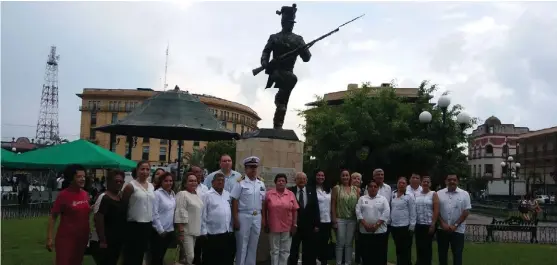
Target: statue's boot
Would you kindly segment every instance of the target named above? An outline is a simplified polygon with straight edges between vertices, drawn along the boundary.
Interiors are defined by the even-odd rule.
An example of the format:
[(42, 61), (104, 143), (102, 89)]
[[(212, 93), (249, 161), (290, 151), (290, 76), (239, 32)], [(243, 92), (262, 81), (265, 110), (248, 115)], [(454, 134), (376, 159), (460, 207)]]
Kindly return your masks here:
[(276, 109), (273, 120), (273, 128), (276, 129), (282, 129), (286, 112), (287, 109), (285, 104), (276, 104)]

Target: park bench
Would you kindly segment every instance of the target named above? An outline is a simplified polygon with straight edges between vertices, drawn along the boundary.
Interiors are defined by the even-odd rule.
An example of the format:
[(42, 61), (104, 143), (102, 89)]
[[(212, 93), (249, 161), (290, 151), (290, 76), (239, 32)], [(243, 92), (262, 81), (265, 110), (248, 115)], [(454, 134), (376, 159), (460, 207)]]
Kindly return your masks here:
[(497, 220), (493, 218), (492, 222), (486, 226), (487, 234), (486, 238), (486, 242), (489, 242), (489, 240), (494, 241), (493, 235), (495, 231), (510, 232), (526, 232), (530, 233), (530, 243), (538, 243), (537, 236), (537, 230), (538, 222), (537, 220), (531, 221), (526, 221), (519, 217), (511, 217), (505, 220)]

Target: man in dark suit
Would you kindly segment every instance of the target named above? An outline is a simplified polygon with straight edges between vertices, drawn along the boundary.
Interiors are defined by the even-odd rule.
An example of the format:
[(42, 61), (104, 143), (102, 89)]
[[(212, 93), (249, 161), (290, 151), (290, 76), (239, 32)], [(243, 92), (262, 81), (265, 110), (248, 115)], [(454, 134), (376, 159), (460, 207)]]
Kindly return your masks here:
[(297, 265), (298, 262), (300, 243), (303, 243), (302, 252), (302, 265), (315, 265), (316, 261), (315, 240), (320, 220), (320, 216), (317, 195), (315, 187), (307, 187), (307, 175), (302, 172), (298, 172), (295, 178), (296, 186), (289, 188), (295, 195), (299, 205), (297, 220), (297, 231), (293, 236), (291, 246), (290, 255), (288, 261), (288, 265)]

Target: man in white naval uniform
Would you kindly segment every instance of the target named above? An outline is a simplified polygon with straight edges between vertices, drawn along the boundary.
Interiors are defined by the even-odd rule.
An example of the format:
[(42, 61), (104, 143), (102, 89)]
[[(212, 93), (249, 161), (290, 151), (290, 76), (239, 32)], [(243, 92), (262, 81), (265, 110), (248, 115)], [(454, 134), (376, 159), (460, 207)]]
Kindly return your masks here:
[(261, 213), (266, 190), (263, 181), (257, 175), (257, 171), (260, 161), (258, 157), (252, 156), (243, 160), (246, 175), (239, 179), (232, 189), (230, 196), (232, 197), (232, 212), (236, 241), (236, 265), (256, 265), (257, 248), (261, 229)]

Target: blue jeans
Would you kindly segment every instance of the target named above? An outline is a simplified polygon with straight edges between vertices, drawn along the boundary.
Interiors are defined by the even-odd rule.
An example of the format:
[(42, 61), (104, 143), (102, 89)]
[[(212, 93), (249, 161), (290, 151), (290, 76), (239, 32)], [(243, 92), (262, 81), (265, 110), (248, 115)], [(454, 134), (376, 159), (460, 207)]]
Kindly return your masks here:
[[(339, 265), (343, 264), (350, 265), (352, 261), (353, 244), (352, 244), (354, 236), (356, 225), (356, 220), (341, 219), (337, 219), (336, 245), (336, 264)], [(343, 249), (345, 258), (343, 263), (342, 259), (343, 255)]]

